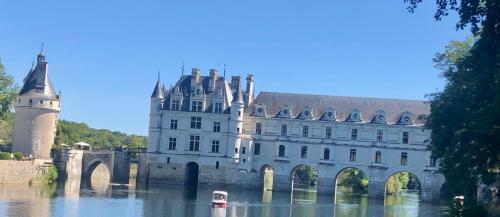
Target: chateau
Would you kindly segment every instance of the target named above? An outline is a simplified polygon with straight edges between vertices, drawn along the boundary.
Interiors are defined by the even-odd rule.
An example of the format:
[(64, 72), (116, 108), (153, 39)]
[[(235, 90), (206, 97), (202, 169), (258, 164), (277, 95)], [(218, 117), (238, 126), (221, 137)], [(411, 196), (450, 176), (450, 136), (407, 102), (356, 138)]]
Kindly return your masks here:
[(35, 158), (50, 158), (51, 148), (54, 142), (57, 124), (57, 116), (60, 109), (60, 96), (56, 93), (52, 84), (48, 76), (48, 65), (42, 50), (37, 57), (37, 63), (29, 70), (28, 75), (23, 79), (24, 84), (14, 104), (15, 111), (13, 135), (13, 142), (12, 151), (21, 153), (31, 155)]
[(337, 175), (346, 168), (356, 168), (364, 172), (369, 180), (369, 197), (384, 197), (386, 180), (397, 172), (407, 171), (417, 176), (422, 186), (421, 198), (425, 201), (437, 200), (444, 177), (439, 173), (429, 147), (430, 130), (425, 128), (423, 120), (431, 108), (424, 101), (351, 97), (262, 92), (255, 96), (254, 89), (254, 78), (251, 74), (246, 77), (246, 87), (243, 91), (240, 76), (232, 76), (230, 84), (212, 68), (208, 76), (202, 76), (199, 69), (193, 69), (191, 75), (182, 75), (175, 85), (166, 90), (158, 80), (151, 97), (148, 152), (142, 156), (139, 166), (139, 179), (155, 183), (192, 184), (208, 185), (225, 184), (246, 188), (262, 189), (263, 183), (263, 174), (270, 171), (273, 176), (272, 189), (279, 191), (291, 191), (293, 183), (292, 179), (295, 169), (301, 165), (309, 165), (315, 168), (319, 175), (318, 193), (331, 193), (335, 191)]

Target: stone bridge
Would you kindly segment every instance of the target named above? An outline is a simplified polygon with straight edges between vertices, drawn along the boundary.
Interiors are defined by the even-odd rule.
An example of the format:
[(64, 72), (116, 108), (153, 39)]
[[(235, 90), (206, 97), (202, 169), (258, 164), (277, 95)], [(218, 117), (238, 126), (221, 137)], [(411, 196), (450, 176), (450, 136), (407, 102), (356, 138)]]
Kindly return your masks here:
[(89, 179), (99, 165), (104, 165), (108, 171), (110, 180), (114, 182), (125, 181), (129, 181), (130, 167), (130, 156), (128, 152), (111, 150), (63, 150), (56, 153), (54, 159), (56, 165), (63, 176), (68, 177), (80, 177), (83, 179)]

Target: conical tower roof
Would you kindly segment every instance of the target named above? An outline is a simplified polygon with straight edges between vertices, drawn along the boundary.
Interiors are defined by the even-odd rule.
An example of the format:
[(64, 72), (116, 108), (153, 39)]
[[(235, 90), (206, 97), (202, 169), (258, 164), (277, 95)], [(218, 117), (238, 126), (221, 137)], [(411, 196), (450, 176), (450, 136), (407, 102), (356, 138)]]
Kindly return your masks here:
[(235, 102), (240, 103), (244, 103), (243, 94), (241, 88), (242, 87), (238, 87), (236, 93), (235, 92), (235, 97), (232, 102), (235, 103)]
[(161, 89), (163, 89), (160, 83), (160, 80), (158, 79), (155, 87), (153, 92), (151, 96), (151, 98), (161, 98), (165, 97), (163, 95), (163, 90)]
[(27, 96), (39, 98), (51, 99), (55, 100), (57, 99), (57, 95), (51, 82), (48, 76), (48, 64), (45, 60), (45, 57), (41, 51), (37, 59), (37, 63), (35, 67), (30, 71), (24, 80), (24, 84), (19, 94), (21, 96)]

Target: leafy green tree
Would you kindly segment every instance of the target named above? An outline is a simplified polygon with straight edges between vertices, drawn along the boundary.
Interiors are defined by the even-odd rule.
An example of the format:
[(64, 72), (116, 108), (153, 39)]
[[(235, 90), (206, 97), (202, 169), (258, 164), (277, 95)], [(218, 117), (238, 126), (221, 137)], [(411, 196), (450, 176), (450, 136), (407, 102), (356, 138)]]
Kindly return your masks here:
[(410, 180), (410, 174), (407, 172), (401, 172), (393, 175), (389, 178), (386, 184), (386, 193), (392, 195), (398, 194), (402, 192), (403, 189), (406, 189)]
[(349, 188), (353, 193), (367, 193), (368, 191), (368, 179), (364, 173), (360, 170), (355, 168), (347, 168), (340, 173), (337, 179), (338, 185), (341, 186)]
[(318, 182), (318, 179), (317, 172), (315, 169), (308, 165), (303, 165), (298, 167), (295, 171), (294, 176), (294, 183), (297, 184), (316, 186)]
[(5, 120), (6, 116), (10, 114), (12, 106), (14, 100), (17, 95), (18, 90), (17, 86), (14, 85), (14, 80), (12, 76), (8, 75), (5, 71), (4, 67), (0, 59), (0, 120)]

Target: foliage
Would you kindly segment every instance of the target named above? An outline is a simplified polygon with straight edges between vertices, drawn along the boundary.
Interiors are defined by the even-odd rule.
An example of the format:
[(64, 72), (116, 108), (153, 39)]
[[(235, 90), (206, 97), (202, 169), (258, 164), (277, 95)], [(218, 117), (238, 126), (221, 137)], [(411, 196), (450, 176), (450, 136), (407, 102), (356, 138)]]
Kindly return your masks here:
[(58, 173), (57, 168), (53, 165), (46, 170), (44, 174), (44, 178), (48, 183), (52, 183), (52, 182), (56, 181), (57, 177), (58, 177)]
[(23, 156), (24, 155), (20, 152), (16, 152), (13, 154), (15, 159), (18, 160), (22, 160)]
[(11, 157), (10, 153), (4, 152), (0, 152), (0, 160), (10, 160), (11, 158)]
[(294, 176), (294, 183), (297, 184), (308, 185), (313, 186), (317, 185), (318, 181), (317, 171), (310, 166), (308, 165), (303, 165), (298, 167), (295, 171)]
[(351, 189), (353, 193), (367, 193), (368, 191), (368, 179), (364, 173), (360, 170), (355, 168), (347, 168), (342, 171), (338, 176), (337, 181), (338, 185), (341, 186), (347, 187)]
[[(500, 17), (500, 2), (497, 0), (436, 0), (437, 6), (437, 10), (434, 16), (437, 21), (441, 20), (445, 16), (449, 15), (449, 10), (457, 12), (460, 17), (460, 19), (456, 26), (457, 29), (464, 29), (467, 25), (471, 25), (471, 29), (474, 34), (478, 34), (480, 30), (480, 27), (489, 26), (495, 26), (491, 24), (499, 23)], [(404, 0), (408, 5), (408, 11), (413, 13), (416, 8), (423, 0)]]
[(93, 148), (127, 147), (136, 148), (141, 148), (146, 147), (147, 138), (143, 136), (133, 135), (128, 135), (124, 133), (109, 130), (105, 129), (94, 129), (89, 127), (83, 123), (77, 123), (63, 120), (59, 120), (57, 126), (57, 130), (55, 142), (54, 147), (57, 148), (62, 144), (66, 144), (70, 146), (78, 142), (82, 141), (92, 145)]
[(393, 175), (389, 178), (386, 184), (386, 194), (394, 195), (397, 194), (401, 193), (402, 189), (408, 188), (407, 187), (408, 183), (410, 179), (410, 177), (409, 173), (405, 172), (401, 172)]
[(0, 144), (11, 144), (12, 140), (13, 120), (13, 113), (11, 112), (7, 112), (3, 120), (0, 120)]
[(17, 86), (14, 85), (14, 81), (13, 77), (9, 75), (5, 72), (3, 64), (2, 64), (0, 60), (0, 120), (5, 120), (6, 116), (10, 113), (14, 99), (17, 96), (18, 90)]

